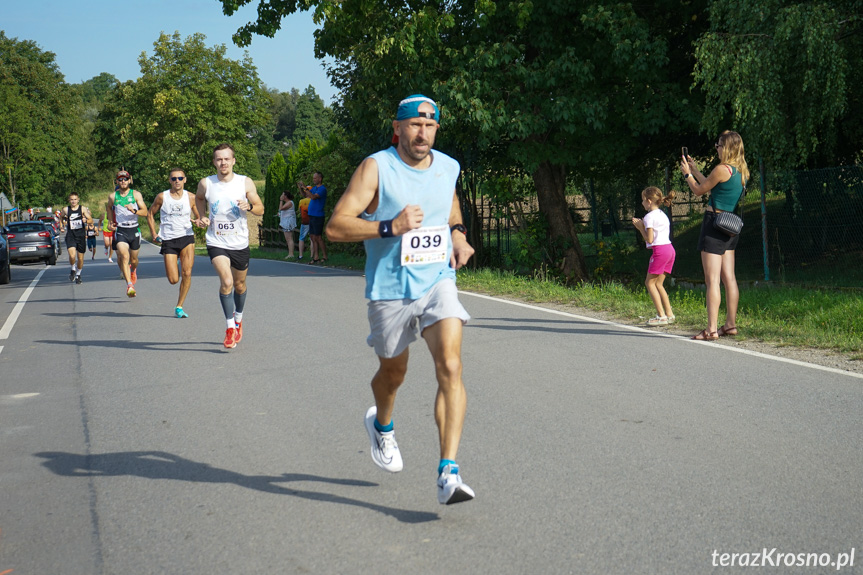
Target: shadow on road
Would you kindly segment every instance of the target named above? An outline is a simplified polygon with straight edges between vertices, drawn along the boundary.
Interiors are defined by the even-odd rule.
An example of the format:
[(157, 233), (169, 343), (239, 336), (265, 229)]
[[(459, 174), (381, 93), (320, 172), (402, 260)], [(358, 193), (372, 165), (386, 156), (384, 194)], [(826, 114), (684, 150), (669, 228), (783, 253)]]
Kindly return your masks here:
[(189, 460), (173, 454), (157, 451), (138, 451), (89, 455), (61, 452), (41, 452), (33, 455), (45, 459), (41, 464), (57, 475), (71, 477), (94, 477), (133, 476), (151, 479), (166, 479), (205, 483), (230, 483), (246, 488), (273, 494), (288, 495), (310, 500), (362, 507), (388, 515), (404, 523), (419, 523), (440, 520), (437, 513), (397, 509), (333, 494), (299, 490), (282, 487), (278, 483), (305, 481), (356, 487), (377, 487), (376, 483), (351, 479), (330, 478), (306, 474), (288, 473), (277, 476), (249, 476)]
[[(121, 318), (140, 318), (144, 317), (165, 318), (174, 318), (173, 314), (167, 314), (167, 313), (158, 315), (154, 314), (141, 314), (129, 313), (107, 312), (95, 312), (89, 311), (85, 313), (87, 317), (98, 317)], [(82, 313), (78, 312), (64, 313), (54, 312), (49, 313), (42, 313), (43, 316), (56, 317), (80, 317)]]
[[(114, 339), (110, 340), (71, 341), (55, 340), (37, 340), (36, 343), (59, 345), (72, 345), (78, 347), (109, 347), (127, 349), (161, 351), (177, 351), (204, 352), (220, 354), (230, 350), (224, 349), (221, 343), (212, 341), (200, 342), (191, 342), (185, 341), (173, 342), (169, 341), (143, 342), (135, 340), (125, 340)], [(210, 347), (196, 349), (182, 348), (178, 346), (205, 345)], [(121, 314), (111, 314), (119, 316)]]
[[(596, 326), (597, 324), (576, 319), (570, 320), (550, 320), (546, 319), (473, 317), (464, 329), (476, 328), (509, 331), (531, 331), (564, 334), (573, 334), (615, 336), (623, 335), (633, 337), (653, 337), (653, 334), (629, 330), (614, 329), (613, 325), (602, 327), (582, 327), (586, 326)], [(560, 327), (552, 327), (544, 325), (529, 325), (532, 324), (557, 324), (563, 326), (573, 326), (568, 328)], [(502, 322), (501, 324), (487, 323), (482, 322)]]

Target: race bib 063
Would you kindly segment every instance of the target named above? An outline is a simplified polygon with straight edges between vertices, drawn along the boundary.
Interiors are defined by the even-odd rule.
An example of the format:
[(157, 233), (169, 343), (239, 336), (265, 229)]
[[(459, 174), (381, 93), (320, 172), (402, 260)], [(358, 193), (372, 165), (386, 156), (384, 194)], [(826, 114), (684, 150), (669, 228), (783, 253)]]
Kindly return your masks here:
[(223, 217), (218, 217), (213, 220), (213, 227), (216, 236), (222, 237), (235, 236), (239, 234), (239, 223), (237, 220), (233, 220)]
[(401, 264), (405, 266), (414, 265), (422, 265), (445, 262), (447, 258), (448, 241), (447, 236), (449, 229), (447, 225), (432, 227), (424, 227), (408, 232), (401, 237)]

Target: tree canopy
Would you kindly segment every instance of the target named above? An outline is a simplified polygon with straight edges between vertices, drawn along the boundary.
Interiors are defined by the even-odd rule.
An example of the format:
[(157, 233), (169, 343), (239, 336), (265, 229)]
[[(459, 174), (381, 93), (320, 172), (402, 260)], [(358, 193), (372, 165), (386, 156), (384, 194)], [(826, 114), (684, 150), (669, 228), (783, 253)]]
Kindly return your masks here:
[[(234, 40), (240, 44), (249, 42), (253, 33), (271, 35), (279, 28), (280, 18), (294, 11), (313, 7), (320, 30), (316, 32), (316, 52), (334, 59), (329, 74), (343, 94), (342, 117), (350, 122), (353, 135), (376, 133), (379, 144), (386, 141), (396, 102), (409, 93), (424, 93), (436, 99), (443, 111), (441, 146), (475, 169), (516, 169), (531, 175), (554, 242), (560, 245), (562, 272), (568, 277), (582, 279), (588, 277), (564, 194), (567, 177), (641, 171), (650, 158), (671, 157), (678, 144), (668, 135), (696, 132), (701, 109), (698, 96), (690, 93), (691, 46), (702, 23), (693, 17), (705, 9), (704, 3), (663, 1), (647, 4), (608, 2), (581, 3), (564, 0), (495, 2), (490, 0), (452, 1), (327, 0), (260, 2), (257, 21), (240, 28)], [(222, 0), (226, 14), (252, 0)]]
[[(86, 154), (83, 150), (83, 133), (80, 115), (81, 101), (77, 91), (67, 84), (56, 63), (54, 54), (42, 50), (32, 41), (9, 38), (0, 30), (0, 142), (0, 167), (3, 173), (0, 179), (0, 190), (23, 205), (44, 205), (61, 202), (87, 173)], [(10, 175), (14, 192), (10, 188)]]
[(213, 173), (212, 150), (218, 143), (229, 142), (235, 148), (238, 172), (256, 178), (262, 176), (253, 137), (268, 124), (270, 99), (248, 55), (240, 62), (227, 58), (224, 44), (207, 48), (203, 34), (193, 34), (182, 41), (178, 33), (169, 36), (163, 33), (155, 43), (152, 57), (143, 52), (139, 59), (141, 78), (125, 82), (110, 92), (104, 108), (99, 114), (95, 133), (97, 153), (101, 167), (113, 169), (124, 167), (134, 175), (135, 185), (149, 199), (167, 187), (166, 179), (169, 169), (176, 167), (186, 170), (190, 183)]
[(696, 43), (695, 80), (707, 96), (702, 125), (710, 133), (717, 133), (729, 125), (744, 135), (747, 147), (777, 165), (790, 168), (801, 166), (820, 167), (858, 160), (863, 140), (863, 116), (860, 105), (863, 86), (863, 40), (862, 32), (863, 4), (860, 0), (805, 1), (781, 0), (712, 0), (709, 11), (710, 28)]

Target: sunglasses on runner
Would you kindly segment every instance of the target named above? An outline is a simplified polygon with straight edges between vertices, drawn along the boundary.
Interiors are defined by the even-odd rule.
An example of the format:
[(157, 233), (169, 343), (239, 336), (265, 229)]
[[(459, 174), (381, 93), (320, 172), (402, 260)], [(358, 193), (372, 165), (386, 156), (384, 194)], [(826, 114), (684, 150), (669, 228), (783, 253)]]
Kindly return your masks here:
[(178, 181), (182, 181), (186, 178), (184, 177), (170, 177), (170, 180), (173, 182)]
[(120, 177), (116, 179), (119, 181), (127, 181), (131, 178), (125, 177)]

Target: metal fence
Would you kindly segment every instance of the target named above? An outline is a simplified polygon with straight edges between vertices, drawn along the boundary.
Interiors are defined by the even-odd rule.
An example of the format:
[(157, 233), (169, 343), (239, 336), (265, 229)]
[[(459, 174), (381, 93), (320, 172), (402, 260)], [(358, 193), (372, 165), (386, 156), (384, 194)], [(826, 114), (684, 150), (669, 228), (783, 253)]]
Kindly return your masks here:
[[(739, 210), (744, 220), (744, 229), (736, 252), (738, 277), (743, 280), (800, 282), (810, 284), (833, 283), (824, 272), (839, 271), (853, 283), (858, 276), (863, 286), (863, 166), (843, 166), (809, 171), (776, 171), (754, 170)], [(648, 182), (641, 186), (625, 186), (611, 194), (588, 180), (567, 197), (589, 270), (595, 272), (602, 247), (611, 241), (643, 248), (643, 241), (631, 224), (631, 217), (641, 217), (640, 191), (648, 185), (656, 185), (665, 191), (679, 189), (672, 208), (666, 210), (672, 221), (674, 242), (678, 252), (675, 275), (697, 279), (701, 271), (700, 255), (690, 242), (697, 242), (698, 230), (708, 196), (696, 197), (679, 180), (674, 186), (669, 172), (663, 181)], [(481, 193), (463, 194), (463, 210), (476, 230), (471, 230), (472, 241), (478, 244), (478, 265), (507, 269), (515, 269), (519, 250), (544, 248), (525, 244), (531, 222), (538, 220), (539, 208), (536, 196), (503, 205), (494, 204)]]

